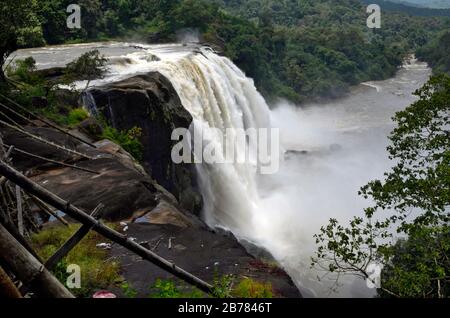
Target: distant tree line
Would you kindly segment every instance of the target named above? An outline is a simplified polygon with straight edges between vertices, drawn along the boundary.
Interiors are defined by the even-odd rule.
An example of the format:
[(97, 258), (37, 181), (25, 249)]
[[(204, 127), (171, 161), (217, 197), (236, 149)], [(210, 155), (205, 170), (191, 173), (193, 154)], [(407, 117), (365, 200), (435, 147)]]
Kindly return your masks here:
[(429, 16), (427, 17), (443, 16), (450, 17), (450, 9), (437, 9), (421, 7), (416, 6), (412, 5), (408, 5), (408, 3), (395, 3), (391, 1), (385, 0), (362, 0), (367, 4), (378, 4), (383, 10), (396, 12), (400, 12), (415, 16)]
[[(77, 0), (82, 9), (82, 29), (69, 29), (66, 25), (67, 14), (66, 9), (72, 0), (17, 0), (13, 2), (2, 2), (2, 12), (13, 12), (15, 6), (24, 5), (28, 15), (21, 20), (26, 26), (11, 33), (17, 40), (11, 48), (48, 44), (70, 43), (94, 40), (121, 39), (152, 42), (166, 42), (175, 41), (179, 30), (188, 28), (198, 31), (202, 40), (221, 47), (225, 55), (229, 57), (253, 79), (261, 92), (267, 97), (273, 96), (286, 98), (296, 102), (322, 97), (334, 97), (342, 95), (350, 86), (363, 81), (384, 79), (393, 75), (408, 53), (425, 46), (431, 47), (439, 34), (450, 27), (450, 19), (443, 17), (414, 17), (397, 13), (383, 13), (383, 24), (381, 29), (368, 29), (366, 25), (366, 6), (359, 0), (210, 0)], [(428, 50), (422, 50), (420, 56), (434, 64), (435, 56)], [(31, 12), (26, 9), (35, 6), (36, 10)], [(14, 23), (11, 19), (5, 23)]]

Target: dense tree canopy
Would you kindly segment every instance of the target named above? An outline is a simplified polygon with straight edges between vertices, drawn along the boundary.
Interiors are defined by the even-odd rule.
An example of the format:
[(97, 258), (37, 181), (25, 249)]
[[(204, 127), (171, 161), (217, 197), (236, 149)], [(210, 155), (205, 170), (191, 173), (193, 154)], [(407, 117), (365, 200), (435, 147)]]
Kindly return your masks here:
[(0, 60), (0, 82), (3, 81), (3, 65), (8, 55), (20, 47), (29, 46), (36, 46), (44, 44), (41, 26), (35, 13), (36, 5), (36, 0), (16, 0), (14, 1), (2, 1), (0, 4)]
[(425, 46), (420, 48), (417, 52), (417, 56), (423, 60), (427, 61), (433, 69), (434, 73), (450, 73), (450, 31), (447, 30), (433, 40)]
[[(264, 95), (283, 97), (299, 102), (311, 98), (340, 96), (352, 85), (362, 81), (382, 79), (393, 75), (407, 53), (426, 45), (433, 45), (431, 41), (441, 31), (450, 28), (450, 19), (443, 17), (415, 17), (404, 14), (383, 12), (382, 29), (372, 30), (366, 27), (366, 6), (359, 0), (154, 0), (81, 0), (77, 2), (82, 8), (82, 29), (68, 29), (65, 25), (67, 16), (66, 9), (72, 0), (35, 0), (38, 4), (37, 16), (41, 23), (44, 37), (48, 44), (117, 38), (155, 42), (175, 41), (180, 30), (187, 29), (198, 31), (201, 39), (219, 47), (253, 79), (260, 90)], [(440, 58), (423, 49), (420, 56), (431, 63)], [(33, 17), (24, 17), (23, 21), (31, 21), (27, 24), (37, 26)], [(42, 43), (42, 37), (36, 35), (34, 44)], [(27, 28), (40, 33), (40, 28)], [(444, 44), (441, 51), (446, 53)], [(30, 12), (28, 7), (22, 12)], [(18, 5), (26, 1), (17, 1)]]

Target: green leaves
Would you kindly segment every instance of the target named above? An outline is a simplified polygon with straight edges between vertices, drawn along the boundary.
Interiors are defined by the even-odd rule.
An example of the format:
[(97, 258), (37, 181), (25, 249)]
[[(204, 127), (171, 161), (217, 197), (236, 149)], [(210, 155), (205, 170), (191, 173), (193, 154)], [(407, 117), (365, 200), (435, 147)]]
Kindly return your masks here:
[(13, 1), (1, 1), (0, 6), (0, 31), (0, 83), (3, 79), (3, 66), (7, 56), (20, 47), (39, 45), (43, 45), (45, 42), (43, 38), (42, 29), (36, 14), (36, 0), (15, 0)]
[(104, 72), (104, 66), (106, 65), (107, 59), (97, 50), (92, 50), (84, 54), (74, 61), (70, 63), (66, 66), (65, 73), (65, 80), (70, 83), (76, 80), (86, 80), (90, 81), (102, 77)]

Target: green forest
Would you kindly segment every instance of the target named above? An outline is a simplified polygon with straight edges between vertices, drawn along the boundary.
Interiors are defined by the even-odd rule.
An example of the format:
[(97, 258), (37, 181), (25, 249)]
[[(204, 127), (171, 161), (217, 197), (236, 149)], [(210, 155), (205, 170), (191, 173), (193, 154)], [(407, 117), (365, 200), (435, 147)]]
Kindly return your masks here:
[(419, 57), (433, 65), (437, 71), (449, 72), (448, 44), (450, 17), (419, 17), (397, 12), (382, 11), (382, 28), (370, 30), (366, 25), (366, 5), (357, 0), (276, 0), (256, 1), (252, 0), (78, 0), (82, 9), (82, 29), (68, 29), (65, 24), (68, 15), (65, 9), (71, 0), (35, 0), (1, 4), (3, 12), (9, 12), (24, 2), (27, 8), (23, 14), (27, 16), (21, 23), (9, 16), (1, 17), (0, 24), (26, 24), (9, 32), (9, 38), (2, 42), (2, 55), (21, 47), (115, 39), (131, 41), (160, 42), (176, 41), (179, 30), (188, 28), (199, 33), (201, 40), (217, 48), (230, 58), (254, 80), (259, 90), (267, 97), (282, 97), (297, 102), (313, 99), (340, 97), (350, 86), (364, 81), (384, 79), (393, 75), (406, 55), (418, 51)]

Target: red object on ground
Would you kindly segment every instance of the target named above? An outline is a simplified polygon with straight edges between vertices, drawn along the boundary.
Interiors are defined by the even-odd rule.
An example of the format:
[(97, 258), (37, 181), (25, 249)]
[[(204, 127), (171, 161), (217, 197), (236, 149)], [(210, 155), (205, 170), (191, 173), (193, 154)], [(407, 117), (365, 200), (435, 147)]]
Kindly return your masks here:
[(99, 291), (95, 293), (92, 298), (116, 298), (118, 297), (114, 294), (108, 291)]

